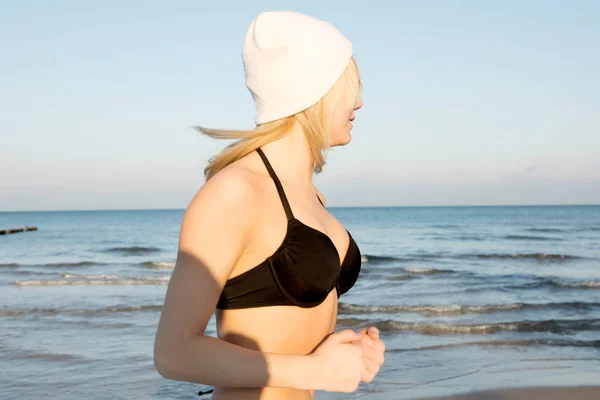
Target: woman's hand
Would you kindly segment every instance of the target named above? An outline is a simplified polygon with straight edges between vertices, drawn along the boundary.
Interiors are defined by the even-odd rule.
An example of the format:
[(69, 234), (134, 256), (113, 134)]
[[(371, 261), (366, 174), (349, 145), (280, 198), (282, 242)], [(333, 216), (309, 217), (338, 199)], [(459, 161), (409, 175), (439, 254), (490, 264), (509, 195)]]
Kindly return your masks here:
[(365, 364), (365, 367), (362, 373), (362, 382), (369, 383), (374, 379), (375, 375), (379, 372), (380, 368), (384, 361), (385, 344), (381, 340), (379, 337), (379, 331), (376, 327), (372, 326), (371, 327), (362, 329), (358, 332), (364, 336), (361, 342), (363, 347), (363, 355), (362, 357)]
[(354, 392), (358, 387), (364, 374), (365, 366), (363, 355), (362, 335), (348, 329), (337, 333), (334, 333), (327, 337), (310, 355), (315, 361), (317, 385), (315, 389), (320, 390), (338, 392)]

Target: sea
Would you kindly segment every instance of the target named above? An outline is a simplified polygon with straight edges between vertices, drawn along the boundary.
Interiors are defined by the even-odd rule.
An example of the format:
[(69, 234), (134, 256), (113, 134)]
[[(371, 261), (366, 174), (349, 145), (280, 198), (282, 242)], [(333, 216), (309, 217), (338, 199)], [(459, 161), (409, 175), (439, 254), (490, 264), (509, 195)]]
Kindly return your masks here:
[[(496, 388), (559, 385), (591, 385), (600, 383), (600, 205), (581, 206), (498, 206), (331, 208), (327, 209), (351, 232), (363, 255), (362, 271), (354, 288), (340, 298), (337, 330), (377, 326), (386, 345), (385, 362), (374, 381), (349, 394), (317, 392), (317, 399), (412, 399)], [(183, 210), (112, 210), (108, 211), (0, 212), (0, 230), (35, 226), (39, 230), (0, 236), (0, 399), (205, 399), (197, 393), (211, 388), (205, 385), (164, 379), (153, 366), (153, 343), (167, 285), (173, 270)], [(216, 337), (214, 315), (205, 333)]]

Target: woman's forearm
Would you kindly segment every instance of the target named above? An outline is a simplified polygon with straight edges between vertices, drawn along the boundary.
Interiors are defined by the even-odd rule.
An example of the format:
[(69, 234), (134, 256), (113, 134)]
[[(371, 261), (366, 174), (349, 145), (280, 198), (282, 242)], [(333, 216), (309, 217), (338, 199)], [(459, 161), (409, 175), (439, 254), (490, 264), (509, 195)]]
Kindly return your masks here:
[(154, 355), (154, 360), (157, 371), (164, 377), (168, 379), (191, 382), (219, 387), (281, 387), (301, 389), (320, 389), (318, 366), (312, 357), (307, 355), (288, 355), (268, 353), (252, 350), (209, 336), (197, 335), (184, 344), (180, 343), (169, 348), (163, 347), (157, 342)]

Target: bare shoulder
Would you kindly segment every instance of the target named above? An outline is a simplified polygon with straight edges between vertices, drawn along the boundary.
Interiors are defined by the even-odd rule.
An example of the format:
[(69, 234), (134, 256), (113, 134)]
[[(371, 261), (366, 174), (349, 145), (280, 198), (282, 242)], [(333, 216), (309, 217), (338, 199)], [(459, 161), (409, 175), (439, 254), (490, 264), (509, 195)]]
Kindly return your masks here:
[(219, 171), (200, 188), (192, 200), (190, 205), (194, 205), (198, 199), (202, 200), (204, 198), (215, 195), (224, 200), (231, 199), (235, 200), (240, 195), (249, 195), (256, 193), (254, 180), (254, 174), (246, 167), (237, 163), (234, 163)]
[[(252, 225), (252, 214), (258, 203), (258, 191), (252, 173), (244, 168), (231, 165), (218, 172), (199, 189), (190, 202), (183, 216), (180, 235), (180, 249), (186, 248), (188, 244), (197, 247), (198, 234), (209, 234), (217, 236), (234, 232), (235, 237), (230, 237), (231, 240), (236, 238), (241, 242), (245, 242), (248, 233)], [(194, 243), (185, 243), (189, 239)]]
[(193, 214), (202, 210), (217, 208), (211, 211), (231, 211), (236, 212), (245, 210), (250, 206), (254, 205), (252, 202), (255, 198), (257, 191), (253, 176), (251, 172), (244, 168), (235, 166), (229, 166), (217, 173), (202, 186), (193, 197), (186, 211), (186, 214)]

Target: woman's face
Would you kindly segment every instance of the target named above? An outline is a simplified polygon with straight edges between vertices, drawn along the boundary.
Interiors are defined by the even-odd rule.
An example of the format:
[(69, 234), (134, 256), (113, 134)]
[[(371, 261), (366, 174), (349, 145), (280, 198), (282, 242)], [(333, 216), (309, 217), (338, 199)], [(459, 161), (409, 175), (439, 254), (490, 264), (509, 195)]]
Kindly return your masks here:
[(330, 147), (346, 145), (351, 141), (351, 134), (350, 132), (353, 126), (351, 121), (355, 120), (355, 111), (361, 108), (363, 104), (361, 99), (358, 97), (352, 108), (347, 107), (347, 102), (341, 102), (335, 110), (331, 122), (329, 139), (330, 139)]

